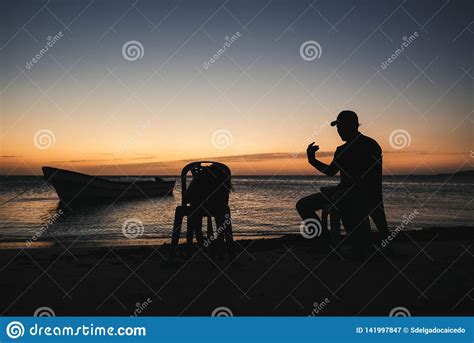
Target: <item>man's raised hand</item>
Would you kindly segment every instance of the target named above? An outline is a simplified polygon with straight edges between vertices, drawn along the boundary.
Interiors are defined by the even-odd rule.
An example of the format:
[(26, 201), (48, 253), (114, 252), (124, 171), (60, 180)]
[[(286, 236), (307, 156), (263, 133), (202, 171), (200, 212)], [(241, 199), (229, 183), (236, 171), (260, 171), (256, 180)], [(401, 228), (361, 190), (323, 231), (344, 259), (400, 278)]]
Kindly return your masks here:
[(312, 143), (308, 145), (307, 150), (306, 150), (308, 158), (313, 158), (315, 157), (315, 153), (319, 150), (319, 146), (315, 145), (314, 146), (315, 142), (312, 142)]

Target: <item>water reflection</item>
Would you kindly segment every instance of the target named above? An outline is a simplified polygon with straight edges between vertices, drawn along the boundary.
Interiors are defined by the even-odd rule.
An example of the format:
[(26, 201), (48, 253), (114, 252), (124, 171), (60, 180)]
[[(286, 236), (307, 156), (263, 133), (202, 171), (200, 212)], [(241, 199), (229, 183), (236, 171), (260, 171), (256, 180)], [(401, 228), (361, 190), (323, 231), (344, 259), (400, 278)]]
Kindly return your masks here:
[[(41, 237), (44, 240), (74, 240), (80, 236), (81, 240), (114, 242), (124, 241), (121, 224), (130, 219), (137, 219), (143, 223), (143, 235), (138, 239), (149, 240), (169, 237), (174, 216), (174, 210), (180, 201), (180, 183), (176, 183), (174, 196), (104, 204), (70, 210), (60, 207), (55, 192), (39, 178), (25, 177), (12, 177), (1, 180), (0, 202), (4, 202), (22, 192), (26, 192), (23, 196), (0, 207), (2, 241), (25, 240), (31, 238), (56, 214), (63, 212), (47, 229)], [(295, 201), (305, 195), (316, 192), (320, 187), (335, 184), (338, 180), (326, 178), (275, 177), (235, 177), (234, 182), (235, 191), (231, 195), (231, 202), (235, 232), (238, 235), (259, 235), (298, 232), (299, 219), (294, 209)], [(396, 227), (402, 221), (402, 216), (417, 208), (420, 213), (410, 224), (411, 228), (425, 226), (452, 226), (471, 225), (474, 218), (469, 208), (474, 185), (472, 181), (455, 181), (446, 183), (427, 178), (406, 179), (401, 178), (386, 178), (384, 182), (384, 192), (387, 216), (391, 227)]]

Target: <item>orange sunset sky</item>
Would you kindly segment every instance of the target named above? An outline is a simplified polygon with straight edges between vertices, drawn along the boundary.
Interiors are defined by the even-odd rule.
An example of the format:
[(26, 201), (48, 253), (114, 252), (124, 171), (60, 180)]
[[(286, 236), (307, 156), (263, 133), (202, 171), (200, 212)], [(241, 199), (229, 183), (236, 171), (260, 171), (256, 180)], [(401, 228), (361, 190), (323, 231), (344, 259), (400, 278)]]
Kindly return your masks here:
[[(103, 9), (104, 3), (94, 3), (75, 19), (81, 8), (54, 1), (51, 5), (56, 17), (41, 8), (41, 1), (19, 12), (4, 2), (0, 11), (6, 14), (0, 38), (0, 173), (6, 175), (41, 174), (41, 166), (47, 165), (95, 174), (156, 175), (176, 175), (188, 160), (215, 159), (229, 164), (235, 175), (303, 175), (315, 173), (306, 163), (305, 149), (309, 142), (316, 141), (321, 147), (320, 156), (328, 162), (340, 142), (336, 129), (327, 125), (342, 109), (352, 109), (359, 114), (362, 132), (376, 139), (384, 150), (384, 174), (436, 174), (472, 169), (473, 156), (472, 95), (472, 33), (462, 31), (469, 22), (468, 14), (457, 11), (454, 3), (449, 4), (437, 15), (436, 8), (411, 2), (407, 10), (427, 26), (422, 27), (391, 1), (373, 2), (370, 10), (349, 1), (336, 6), (333, 2), (322, 2), (318, 8), (327, 16), (325, 21), (314, 10), (305, 11), (308, 3), (295, 1), (291, 7), (277, 1), (265, 7), (258, 1), (232, 5), (226, 12), (219, 2), (185, 3), (175, 7), (167, 3), (143, 2), (141, 12), (147, 13), (148, 21), (125, 1), (119, 1), (114, 8)], [(301, 46), (310, 41), (318, 42), (321, 56), (310, 61), (302, 57)], [(386, 67), (381, 66), (415, 31), (418, 37)], [(132, 60), (124, 55), (124, 46), (133, 41), (139, 41), (140, 58)], [(55, 35), (59, 39), (35, 64), (30, 62)], [(205, 65), (235, 35), (235, 41), (213, 63)], [(22, 29), (26, 19), (36, 12), (35, 20), (28, 23), (28, 32)], [(155, 31), (149, 22), (161, 23)]]

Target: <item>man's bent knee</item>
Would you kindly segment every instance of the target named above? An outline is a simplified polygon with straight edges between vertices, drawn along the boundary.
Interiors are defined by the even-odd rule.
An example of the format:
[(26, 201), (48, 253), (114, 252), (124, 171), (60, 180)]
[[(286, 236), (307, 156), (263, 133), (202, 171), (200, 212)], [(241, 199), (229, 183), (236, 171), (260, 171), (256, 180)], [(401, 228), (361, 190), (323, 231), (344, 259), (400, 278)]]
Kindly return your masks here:
[(296, 207), (296, 209), (299, 213), (304, 210), (305, 206), (304, 199), (303, 197), (302, 199), (298, 200), (295, 207)]

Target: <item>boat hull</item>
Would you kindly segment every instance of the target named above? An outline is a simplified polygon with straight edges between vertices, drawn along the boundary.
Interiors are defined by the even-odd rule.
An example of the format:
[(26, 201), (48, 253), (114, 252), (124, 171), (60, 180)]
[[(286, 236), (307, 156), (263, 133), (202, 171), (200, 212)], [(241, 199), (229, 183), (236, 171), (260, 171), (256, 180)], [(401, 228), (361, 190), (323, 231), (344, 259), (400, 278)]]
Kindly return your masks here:
[(61, 202), (66, 205), (85, 205), (95, 203), (120, 201), (130, 199), (147, 198), (172, 195), (175, 181), (138, 181), (130, 182), (114, 181), (95, 176), (70, 171), (51, 167), (44, 167), (42, 168), (45, 179), (54, 187)]

